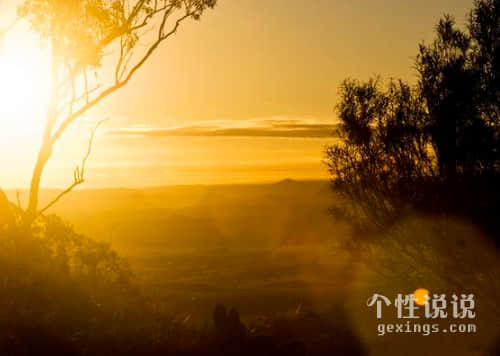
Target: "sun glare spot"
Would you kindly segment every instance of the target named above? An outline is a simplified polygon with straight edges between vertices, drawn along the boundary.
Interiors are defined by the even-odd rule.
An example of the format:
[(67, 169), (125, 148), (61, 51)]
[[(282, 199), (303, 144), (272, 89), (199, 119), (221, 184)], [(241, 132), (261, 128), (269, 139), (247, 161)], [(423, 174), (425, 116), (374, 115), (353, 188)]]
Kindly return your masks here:
[(8, 33), (0, 47), (0, 118), (3, 130), (6, 134), (1, 136), (19, 139), (19, 137), (31, 137), (40, 133), (47, 101), (50, 82), (48, 54), (39, 47), (37, 39), (30, 36), (20, 28)]
[(427, 304), (429, 297), (429, 293), (430, 293), (427, 289), (423, 288), (419, 288), (414, 291), (413, 297), (415, 304), (422, 306), (423, 306), (426, 304)]

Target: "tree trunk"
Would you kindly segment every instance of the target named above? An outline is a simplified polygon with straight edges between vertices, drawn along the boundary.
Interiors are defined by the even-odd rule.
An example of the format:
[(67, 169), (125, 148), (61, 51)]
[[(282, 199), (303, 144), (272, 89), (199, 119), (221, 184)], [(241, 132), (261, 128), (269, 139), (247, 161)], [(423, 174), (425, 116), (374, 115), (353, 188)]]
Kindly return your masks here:
[(26, 211), (25, 218), (27, 224), (31, 224), (38, 214), (39, 194), (41, 180), (45, 166), (52, 155), (52, 150), (53, 146), (52, 137), (53, 130), (56, 123), (58, 114), (57, 115), (58, 95), (57, 90), (58, 72), (57, 53), (55, 43), (52, 43), (51, 85), (51, 92), (46, 115), (46, 121), (40, 149), (33, 172), (30, 186), (28, 207)]
[(39, 193), (41, 180), (42, 176), (45, 166), (52, 154), (52, 145), (44, 139), (41, 150), (40, 150), (33, 173), (30, 186), (29, 199), (28, 209), (26, 213), (28, 222), (31, 223), (36, 216), (38, 209)]

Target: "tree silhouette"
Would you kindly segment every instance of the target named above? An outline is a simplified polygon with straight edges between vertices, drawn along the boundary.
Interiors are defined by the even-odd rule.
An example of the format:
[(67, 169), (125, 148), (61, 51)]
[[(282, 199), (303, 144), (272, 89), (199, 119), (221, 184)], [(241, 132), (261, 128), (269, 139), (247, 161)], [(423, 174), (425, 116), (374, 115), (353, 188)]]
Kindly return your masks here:
[[(199, 19), (205, 10), (215, 6), (216, 0), (26, 0), (18, 10), (19, 17), (27, 20), (49, 46), (52, 55), (51, 72), (52, 83), (42, 142), (32, 177), (26, 219), (30, 223), (45, 209), (39, 209), (38, 198), (41, 178), (45, 167), (53, 152), (54, 145), (64, 134), (69, 126), (98, 104), (104, 99), (129, 83), (138, 70), (144, 65), (163, 42), (175, 34), (182, 23), (189, 19)], [(75, 180), (67, 192), (84, 181), (84, 167), (78, 167), (75, 171)]]
[(378, 78), (363, 83), (347, 79), (341, 86), (341, 101), (338, 106), (343, 142), (327, 149), (327, 162), (335, 188), (354, 204), (356, 213), (361, 213), (377, 226), (385, 226), (402, 215), (415, 210), (427, 213), (441, 213), (463, 215), (474, 219), (487, 228), (492, 228), (495, 216), (500, 210), (498, 206), (500, 163), (500, 0), (478, 0), (470, 14), (465, 31), (458, 28), (452, 16), (445, 16), (436, 27), (436, 37), (431, 44), (420, 43), (416, 60), (418, 83), (414, 86), (393, 79), (385, 87)]

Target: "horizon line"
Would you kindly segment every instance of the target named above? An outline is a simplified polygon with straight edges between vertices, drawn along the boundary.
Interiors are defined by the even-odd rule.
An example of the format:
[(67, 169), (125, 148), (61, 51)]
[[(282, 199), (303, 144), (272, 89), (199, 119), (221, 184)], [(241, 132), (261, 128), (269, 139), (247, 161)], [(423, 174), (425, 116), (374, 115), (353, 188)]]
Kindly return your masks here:
[[(72, 192), (76, 192), (86, 190), (142, 190), (166, 188), (181, 187), (200, 187), (223, 186), (246, 186), (269, 185), (274, 185), (282, 183), (326, 183), (330, 181), (329, 179), (313, 178), (309, 179), (305, 179), (283, 178), (285, 179), (263, 182), (245, 182), (223, 183), (203, 183), (181, 184), (168, 184), (162, 185), (140, 186), (131, 186), (127, 187), (123, 186), (115, 187), (80, 187)], [(0, 187), (0, 190), (5, 192), (10, 191), (28, 191), (30, 187), (20, 188), (4, 188)], [(60, 191), (65, 189), (67, 187), (41, 187), (40, 191)]]

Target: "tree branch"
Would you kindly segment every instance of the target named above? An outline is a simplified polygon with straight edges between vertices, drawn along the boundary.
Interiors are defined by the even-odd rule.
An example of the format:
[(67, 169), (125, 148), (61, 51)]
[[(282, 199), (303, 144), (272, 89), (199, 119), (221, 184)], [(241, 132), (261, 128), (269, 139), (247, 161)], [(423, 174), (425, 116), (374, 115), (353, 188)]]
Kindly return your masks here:
[(82, 160), (81, 166), (77, 166), (74, 172), (74, 180), (72, 184), (55, 197), (52, 201), (48, 203), (45, 207), (38, 211), (37, 216), (41, 215), (49, 209), (59, 201), (63, 197), (68, 194), (85, 181), (85, 176), (84, 178), (86, 164), (89, 157), (91, 153), (96, 131), (99, 127), (105, 120), (100, 120), (95, 126), (91, 131), (91, 132), (86, 153)]
[(164, 34), (162, 29), (166, 22), (162, 22), (157, 40), (153, 43), (144, 55), (134, 66), (125, 77), (122, 81), (117, 82), (101, 92), (97, 97), (87, 102), (82, 107), (71, 114), (65, 119), (63, 121), (57, 129), (51, 139), (51, 143), (54, 144), (61, 136), (70, 124), (78, 118), (111, 94), (127, 84), (136, 73), (155, 51), (162, 42), (171, 36), (176, 33), (181, 23), (189, 17), (193, 16), (194, 12), (188, 12), (177, 20), (170, 31)]
[[(158, 8), (158, 1), (155, 1), (155, 5), (151, 12), (147, 15), (144, 18), (139, 24), (135, 25), (133, 24), (138, 18), (145, 5), (148, 0), (139, 0), (133, 7), (130, 13), (127, 17), (123, 25), (116, 31), (111, 32), (101, 40), (97, 46), (96, 51), (100, 51), (115, 40), (142, 28), (148, 25), (151, 19), (156, 15), (162, 12), (169, 13), (175, 8), (175, 2), (166, 5), (166, 0), (164, 6)], [(81, 61), (76, 63), (70, 71), (67, 78), (56, 86), (59, 87), (70, 78), (74, 77), (82, 68), (83, 64)]]
[[(52, 148), (71, 124), (110, 95), (126, 85), (157, 49), (162, 42), (174, 34), (185, 19), (189, 18), (198, 19), (205, 10), (215, 6), (217, 0), (134, 0), (131, 6), (128, 0), (118, 0), (112, 4), (107, 4), (103, 10), (106, 16), (94, 15), (88, 4), (75, 2), (75, 22), (71, 21), (62, 13), (55, 12), (53, 20), (45, 18), (43, 6), (25, 10), (27, 20), (39, 27), (39, 31), (50, 39), (53, 55), (51, 96), (46, 117), (46, 123), (41, 147), (31, 178), (29, 204), (25, 220), (30, 224), (36, 216), (44, 212), (83, 181), (84, 167), (88, 154), (82, 162), (82, 170), (79, 166), (75, 171), (74, 183), (39, 212), (38, 207), (38, 196), (41, 179), (45, 166), (52, 154)], [(111, 70), (109, 83), (101, 86), (96, 69), (103, 66), (102, 62), (108, 50), (112, 50), (117, 44), (120, 51), (118, 61)], [(159, 26), (157, 37), (152, 38), (150, 43), (145, 47), (146, 51), (135, 58), (134, 54), (137, 43), (144, 36), (137, 32), (153, 23), (155, 29)], [(87, 70), (95, 69), (95, 81), (88, 82)], [(88, 36), (80, 40), (79, 34), (72, 32), (85, 31), (85, 26), (89, 26)], [(167, 28), (171, 23), (172, 27), (167, 33)], [(85, 48), (80, 54), (79, 47)], [(109, 74), (103, 70), (103, 75)], [(71, 32), (76, 24), (75, 31)], [(78, 50), (73, 54), (74, 48)]]
[(17, 205), (20, 211), (23, 211), (21, 202), (20, 197), (20, 193), (18, 190), (16, 193)]

